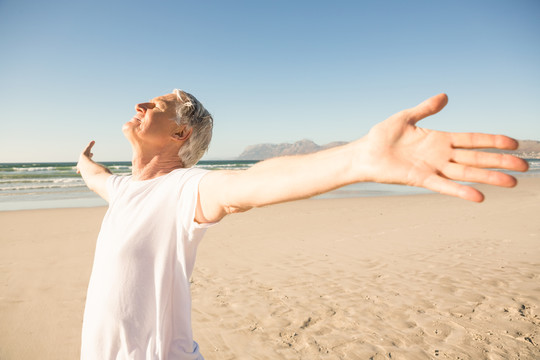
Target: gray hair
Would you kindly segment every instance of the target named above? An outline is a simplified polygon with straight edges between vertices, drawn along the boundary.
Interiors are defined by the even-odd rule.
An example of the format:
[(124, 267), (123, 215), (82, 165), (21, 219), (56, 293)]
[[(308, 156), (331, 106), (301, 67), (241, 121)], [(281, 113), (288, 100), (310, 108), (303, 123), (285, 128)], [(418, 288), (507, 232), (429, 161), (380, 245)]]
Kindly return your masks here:
[(190, 167), (196, 164), (208, 149), (212, 137), (213, 119), (211, 115), (197, 99), (193, 95), (178, 89), (174, 89), (173, 92), (177, 97), (176, 116), (175, 122), (179, 125), (186, 125), (188, 129), (192, 129), (192, 133), (180, 149), (178, 154), (185, 168)]

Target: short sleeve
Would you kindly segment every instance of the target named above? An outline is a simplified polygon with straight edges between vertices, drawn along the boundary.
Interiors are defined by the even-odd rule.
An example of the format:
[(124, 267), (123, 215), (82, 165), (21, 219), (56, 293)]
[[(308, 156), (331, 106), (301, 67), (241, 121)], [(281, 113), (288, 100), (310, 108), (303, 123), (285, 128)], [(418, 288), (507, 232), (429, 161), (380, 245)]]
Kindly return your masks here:
[(205, 169), (191, 168), (185, 175), (187, 178), (182, 189), (182, 193), (180, 197), (180, 212), (182, 219), (181, 219), (183, 228), (190, 234), (194, 234), (198, 230), (204, 230), (216, 224), (218, 222), (200, 224), (195, 221), (195, 216), (198, 199), (199, 184), (204, 175), (205, 175), (210, 171)]
[(112, 203), (116, 197), (116, 196), (121, 185), (126, 181), (127, 181), (130, 176), (129, 176), (112, 175), (107, 178), (106, 183), (106, 187), (109, 199), (109, 203)]

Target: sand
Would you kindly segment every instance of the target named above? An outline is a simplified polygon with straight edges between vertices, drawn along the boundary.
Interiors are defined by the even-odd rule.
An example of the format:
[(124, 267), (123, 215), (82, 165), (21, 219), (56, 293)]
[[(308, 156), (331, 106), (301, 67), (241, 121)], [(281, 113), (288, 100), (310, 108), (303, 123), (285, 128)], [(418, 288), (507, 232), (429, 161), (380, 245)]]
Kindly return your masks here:
[[(523, 178), (516, 189), (486, 188), (487, 200), (481, 205), (433, 194), (379, 198), (307, 200), (260, 209), (229, 217), (209, 230), (200, 247), (192, 282), (194, 335), (206, 359), (540, 359), (540, 178)], [(0, 212), (0, 359), (74, 359), (79, 357), (80, 335), (86, 288), (90, 274), (96, 237), (105, 208), (87, 208)]]

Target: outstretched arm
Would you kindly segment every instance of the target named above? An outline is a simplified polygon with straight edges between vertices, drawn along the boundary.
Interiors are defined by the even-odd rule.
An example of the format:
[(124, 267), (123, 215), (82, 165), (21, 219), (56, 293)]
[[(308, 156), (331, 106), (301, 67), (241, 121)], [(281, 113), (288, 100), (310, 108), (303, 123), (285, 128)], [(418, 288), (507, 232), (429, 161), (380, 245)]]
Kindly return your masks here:
[(402, 111), (373, 127), (365, 137), (346, 145), (307, 155), (276, 158), (261, 162), (246, 171), (214, 171), (202, 178), (199, 188), (200, 202), (196, 218), (199, 222), (215, 221), (230, 213), (245, 211), (250, 208), (305, 198), (329, 191), (352, 183), (365, 181), (408, 185), (422, 187), (441, 193), (480, 203), (484, 198), (482, 193), (470, 186), (460, 184), (454, 181), (481, 183), (507, 187), (516, 186), (516, 179), (512, 176), (486, 168), (494, 168), (518, 171), (526, 171), (529, 165), (523, 160), (510, 155), (468, 150), (482, 148), (517, 149), (518, 143), (507, 136), (472, 133), (449, 133), (424, 129), (416, 126), (417, 122), (440, 111), (447, 103), (447, 95), (439, 94), (410, 109)]
[(92, 160), (93, 154), (91, 150), (95, 143), (95, 141), (91, 141), (80, 155), (77, 165), (77, 173), (80, 173), (84, 181), (89, 189), (95, 192), (107, 201), (109, 201), (106, 186), (106, 181), (108, 177), (112, 175), (109, 169), (97, 163)]

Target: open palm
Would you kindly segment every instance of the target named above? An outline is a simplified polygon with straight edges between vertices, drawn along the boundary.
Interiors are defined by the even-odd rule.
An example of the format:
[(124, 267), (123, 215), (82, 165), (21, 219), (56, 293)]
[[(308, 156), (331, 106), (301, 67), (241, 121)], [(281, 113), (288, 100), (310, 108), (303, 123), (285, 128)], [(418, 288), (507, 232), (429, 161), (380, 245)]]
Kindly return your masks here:
[(481, 148), (516, 149), (518, 142), (506, 136), (475, 133), (449, 133), (425, 129), (415, 126), (419, 121), (438, 112), (448, 103), (446, 94), (439, 94), (410, 109), (399, 112), (371, 129), (367, 137), (372, 160), (371, 165), (374, 170), (373, 181), (388, 183), (403, 184), (422, 187), (438, 192), (459, 197), (468, 200), (480, 202), (484, 199), (482, 193), (471, 187), (454, 181), (481, 183), (507, 187), (515, 186), (517, 180), (509, 175), (486, 168), (495, 168), (518, 171), (526, 171), (529, 165), (523, 160), (507, 154), (498, 154), (469, 150)]

